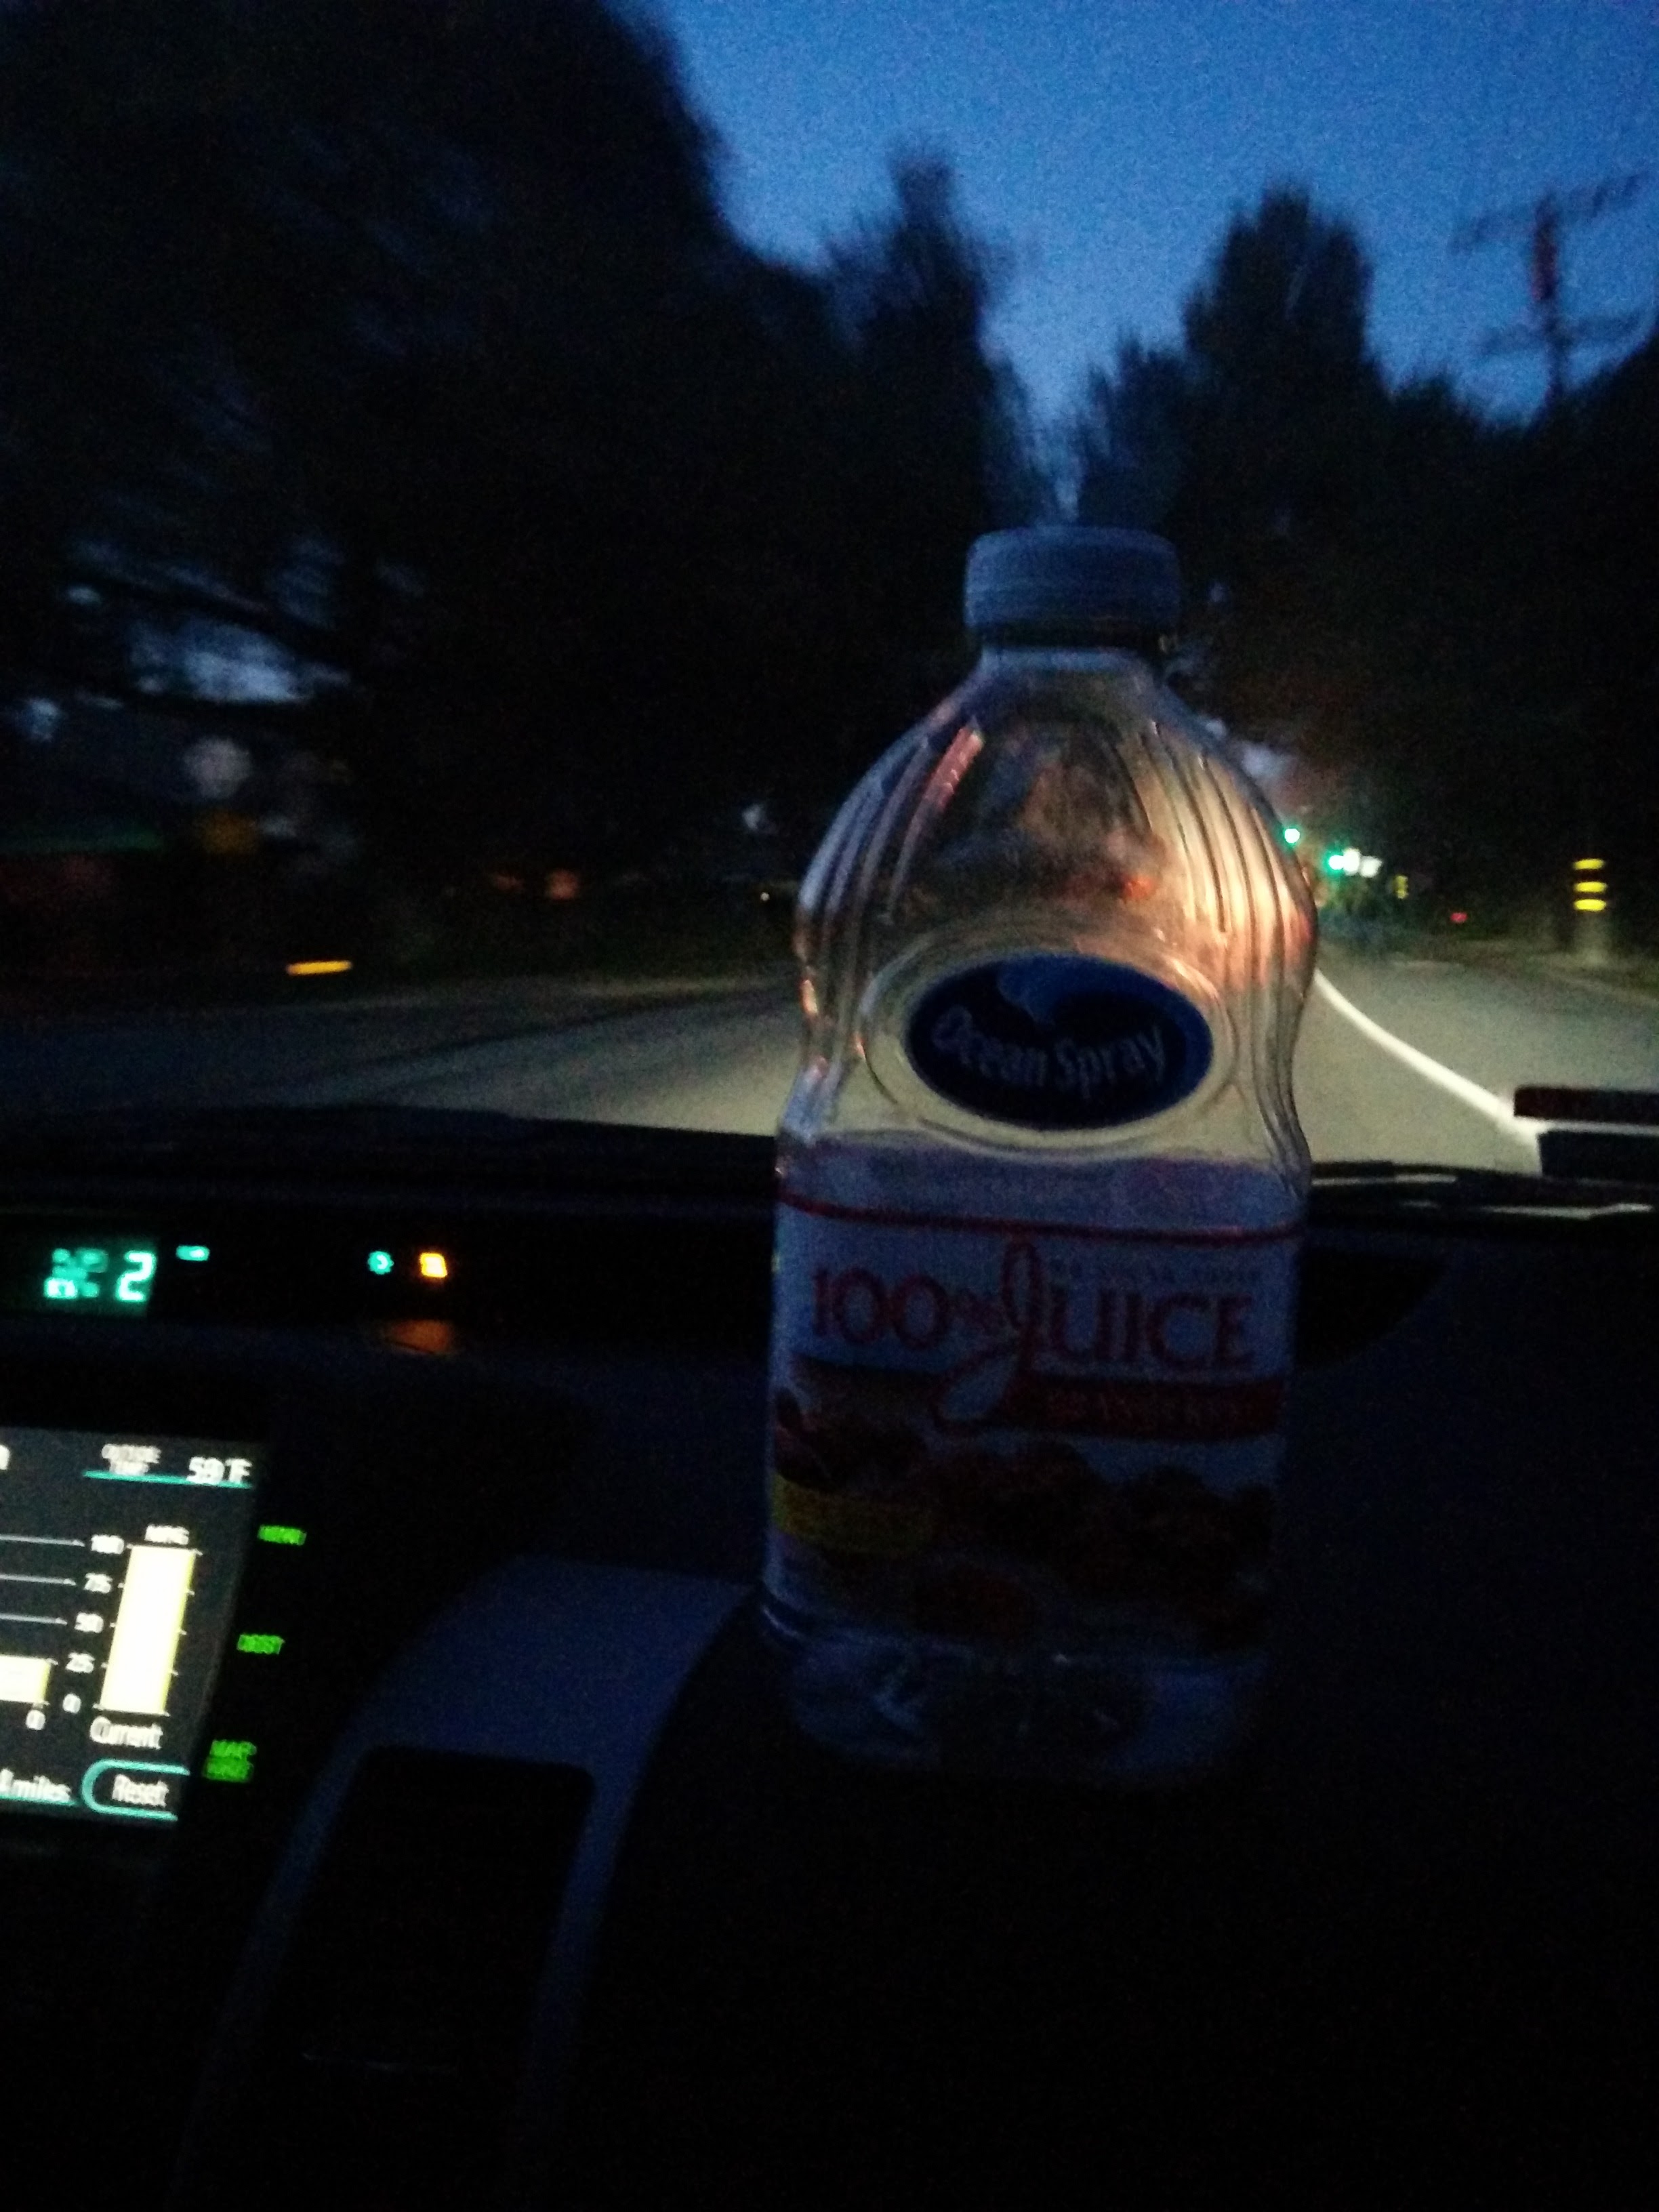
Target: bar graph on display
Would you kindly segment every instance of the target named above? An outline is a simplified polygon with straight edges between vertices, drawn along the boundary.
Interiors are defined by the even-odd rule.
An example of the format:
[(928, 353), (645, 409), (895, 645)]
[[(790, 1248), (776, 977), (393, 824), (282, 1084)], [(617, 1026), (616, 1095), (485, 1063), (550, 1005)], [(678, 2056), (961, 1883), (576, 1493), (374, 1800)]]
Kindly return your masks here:
[(106, 1712), (166, 1715), (177, 1656), (198, 1554), (195, 1551), (143, 1544), (131, 1547), (97, 1705)]
[(243, 1443), (9, 1427), (0, 1433), (0, 1804), (122, 1820), (173, 1820), (225, 1645), (240, 1568), (252, 1528), (257, 1449)]

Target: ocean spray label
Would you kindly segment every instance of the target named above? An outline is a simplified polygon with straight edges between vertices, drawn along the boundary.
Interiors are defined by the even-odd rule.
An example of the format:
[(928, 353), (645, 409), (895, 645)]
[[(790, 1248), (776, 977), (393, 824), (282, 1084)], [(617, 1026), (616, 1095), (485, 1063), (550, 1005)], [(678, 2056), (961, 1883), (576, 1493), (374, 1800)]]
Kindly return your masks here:
[(1261, 1637), (1281, 1412), (1290, 1361), (1297, 1235), (1290, 1230), (1165, 1235), (896, 1215), (785, 1195), (781, 1206), (772, 1378), (769, 1588), (808, 1613), (1008, 1643), (1055, 1637), (1079, 1649), (1129, 1632), (1194, 1651), (1249, 1648)]
[(1111, 1128), (1163, 1113), (1194, 1092), (1210, 1069), (1214, 1049), (1209, 1025), (1196, 1006), (1157, 979), (1131, 967), (1073, 954), (1037, 952), (984, 963), (957, 970), (930, 986), (915, 1006), (906, 1026), (906, 1050), (912, 1066), (927, 1085), (953, 1104), (989, 1119), (1041, 1131)]

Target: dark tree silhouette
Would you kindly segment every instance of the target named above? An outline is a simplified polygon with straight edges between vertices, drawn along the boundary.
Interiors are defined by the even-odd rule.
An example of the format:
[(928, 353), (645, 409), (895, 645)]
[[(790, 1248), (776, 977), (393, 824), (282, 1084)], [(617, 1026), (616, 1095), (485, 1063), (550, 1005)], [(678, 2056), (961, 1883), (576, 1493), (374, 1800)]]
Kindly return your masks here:
[(1369, 264), (1355, 234), (1297, 191), (1279, 188), (1231, 224), (1186, 308), (1179, 348), (1121, 347), (1111, 373), (1096, 373), (1069, 431), (1072, 471), (1079, 519), (1163, 527), (1179, 543), (1193, 586), (1188, 672), (1202, 699), (1242, 734), (1283, 744), (1340, 772), (1351, 795), (1348, 828), (1385, 847), (1401, 867), (1510, 908), (1556, 907), (1571, 852), (1594, 849), (1617, 865), (1626, 922), (1659, 922), (1659, 888), (1650, 858), (1659, 824), (1659, 753), (1651, 744), (1659, 689), (1650, 609), (1659, 584), (1659, 350), (1654, 341), (1531, 425), (1489, 422), (1438, 380), (1387, 389), (1366, 343)]
[(1016, 380), (988, 351), (986, 326), (1005, 278), (1004, 256), (966, 227), (948, 166), (933, 156), (909, 155), (893, 163), (891, 209), (881, 218), (864, 221), (830, 254), (829, 289), (847, 354), (843, 398), (850, 510), (857, 524), (848, 580), (857, 596), (848, 615), (861, 670), (854, 678), (854, 727), (835, 763), (834, 788), (881, 742), (933, 702), (962, 664), (961, 588), (965, 546), (981, 531), (1041, 513), (1046, 495)]

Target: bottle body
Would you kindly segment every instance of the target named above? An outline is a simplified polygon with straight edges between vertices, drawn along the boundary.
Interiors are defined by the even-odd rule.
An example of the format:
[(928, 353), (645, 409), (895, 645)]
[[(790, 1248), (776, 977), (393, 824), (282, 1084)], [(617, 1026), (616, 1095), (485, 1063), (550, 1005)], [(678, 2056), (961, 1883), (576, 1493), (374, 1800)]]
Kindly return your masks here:
[(1308, 1162), (1291, 1101), (1288, 1066), (1311, 962), (1312, 905), (1265, 805), (1140, 660), (1115, 651), (989, 651), (966, 684), (872, 769), (836, 820), (804, 885), (798, 933), (806, 1029), (801, 1069), (781, 1125), (765, 1613), (801, 1724), (848, 1752), (897, 1765), (1152, 1781), (1215, 1768), (1243, 1741), (1263, 1664), (1273, 1492)]

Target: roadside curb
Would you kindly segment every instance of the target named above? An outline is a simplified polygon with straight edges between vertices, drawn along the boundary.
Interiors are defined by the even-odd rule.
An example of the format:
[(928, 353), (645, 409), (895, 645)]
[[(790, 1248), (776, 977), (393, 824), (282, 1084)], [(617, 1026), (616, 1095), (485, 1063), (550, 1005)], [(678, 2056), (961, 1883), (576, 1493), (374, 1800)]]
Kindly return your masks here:
[[(1559, 982), (1623, 1002), (1648, 1007), (1659, 1006), (1659, 960), (1625, 961), (1614, 959), (1589, 969), (1569, 954), (1498, 942), (1456, 943), (1437, 938), (1417, 944), (1392, 945), (1382, 957), (1389, 965), (1422, 962)], [(1330, 947), (1339, 957), (1356, 950), (1338, 943)]]

